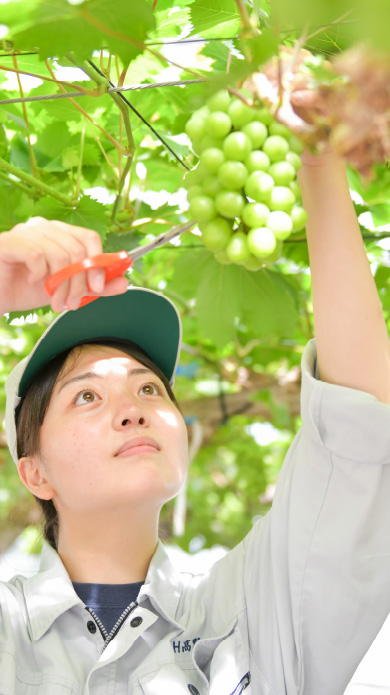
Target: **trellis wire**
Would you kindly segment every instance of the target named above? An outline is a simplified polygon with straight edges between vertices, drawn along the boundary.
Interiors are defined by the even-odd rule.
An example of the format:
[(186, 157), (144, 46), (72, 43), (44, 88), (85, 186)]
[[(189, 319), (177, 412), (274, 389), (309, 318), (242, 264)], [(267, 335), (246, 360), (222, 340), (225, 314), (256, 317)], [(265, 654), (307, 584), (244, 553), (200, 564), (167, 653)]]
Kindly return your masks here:
[[(205, 79), (195, 79), (193, 80), (175, 81), (127, 86), (117, 87), (111, 87), (107, 89), (105, 93), (119, 93), (125, 91), (139, 90), (153, 88), (172, 86), (178, 86), (197, 83), (202, 83), (208, 81)], [(80, 96), (92, 96), (85, 93), (85, 92), (78, 91), (76, 92), (71, 92), (49, 95), (41, 95), (19, 98), (0, 100), (0, 105), (47, 100), (55, 99), (72, 98)]]
[[(177, 45), (189, 43), (201, 42), (206, 43), (214, 41), (229, 41), (239, 39), (239, 36), (235, 36), (233, 37), (221, 37), (199, 38), (188, 38), (176, 40), (168, 40), (145, 42), (146, 47), (154, 45)], [(14, 55), (18, 57), (22, 57), (28, 55), (38, 55), (39, 51), (27, 51), (25, 52), (15, 53), (9, 52), (1, 54), (0, 52), (0, 57), (6, 57)], [(107, 50), (107, 46), (102, 46), (103, 50)]]
[[(161, 142), (165, 147), (184, 168), (188, 171), (190, 171), (190, 167), (187, 166), (184, 162), (174, 151), (170, 146), (163, 138), (144, 118), (130, 102), (126, 99), (120, 91), (119, 96), (130, 108), (138, 117), (153, 133)], [(114, 85), (104, 73), (90, 60), (87, 61), (95, 71), (100, 75), (105, 78), (110, 85), (116, 90), (118, 89)]]

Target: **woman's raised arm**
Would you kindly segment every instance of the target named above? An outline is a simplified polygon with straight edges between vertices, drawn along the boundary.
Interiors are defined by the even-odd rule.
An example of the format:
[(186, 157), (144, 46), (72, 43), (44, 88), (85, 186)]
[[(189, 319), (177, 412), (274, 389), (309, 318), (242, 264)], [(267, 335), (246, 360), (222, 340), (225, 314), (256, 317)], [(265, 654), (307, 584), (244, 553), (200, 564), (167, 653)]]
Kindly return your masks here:
[(308, 213), (307, 235), (312, 282), (315, 333), (320, 377), (323, 381), (349, 387), (372, 394), (380, 401), (390, 404), (390, 344), (382, 308), (365, 250), (359, 226), (350, 196), (344, 162), (331, 152), (314, 157), (305, 152), (299, 178), (304, 205)]

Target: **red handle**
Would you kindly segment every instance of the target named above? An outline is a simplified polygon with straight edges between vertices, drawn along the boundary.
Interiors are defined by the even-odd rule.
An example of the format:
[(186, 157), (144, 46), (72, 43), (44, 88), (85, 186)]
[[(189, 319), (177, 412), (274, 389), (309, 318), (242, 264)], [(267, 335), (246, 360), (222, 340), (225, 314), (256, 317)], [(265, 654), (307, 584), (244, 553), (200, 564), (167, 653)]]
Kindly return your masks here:
[[(45, 283), (46, 290), (51, 297), (57, 288), (65, 281), (71, 278), (78, 273), (83, 272), (87, 270), (101, 268), (105, 269), (105, 283), (118, 276), (123, 275), (128, 268), (132, 265), (133, 261), (126, 251), (121, 251), (114, 253), (102, 253), (90, 258), (86, 258), (78, 262), (69, 265), (48, 277)], [(86, 296), (81, 299), (79, 306), (83, 306), (98, 298), (97, 296)]]

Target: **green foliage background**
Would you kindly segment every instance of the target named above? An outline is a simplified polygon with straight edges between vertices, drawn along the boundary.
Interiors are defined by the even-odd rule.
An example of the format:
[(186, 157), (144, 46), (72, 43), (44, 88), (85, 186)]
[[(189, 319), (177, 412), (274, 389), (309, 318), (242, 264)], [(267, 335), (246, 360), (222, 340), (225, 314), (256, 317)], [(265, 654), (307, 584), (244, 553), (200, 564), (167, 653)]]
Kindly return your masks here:
[[(222, 84), (235, 87), (274, 53), (282, 42), (289, 44), (304, 34), (306, 47), (326, 55), (343, 50), (363, 38), (384, 46), (383, 28), (389, 25), (390, 9), (381, 0), (372, 0), (367, 20), (367, 3), (323, 0), (310, 5), (311, 16), (307, 17), (307, 2), (216, 0), (139, 0), (135, 3), (118, 0), (14, 0), (0, 4), (0, 22), (4, 38), (0, 43), (0, 100), (48, 96), (83, 90), (82, 96), (17, 103), (0, 103), (0, 233), (36, 215), (98, 230), (106, 251), (129, 250), (188, 218), (182, 185), (184, 175), (197, 161), (183, 130), (188, 117)], [(186, 525), (183, 535), (174, 537), (175, 502), (163, 509), (161, 535), (188, 550), (196, 537), (206, 548), (217, 542), (232, 547), (244, 537), (255, 517), (269, 509), (270, 499), (261, 495), (274, 483), (287, 450), (301, 423), (299, 415), (299, 364), (305, 344), (314, 334), (306, 235), (285, 241), (283, 257), (271, 268), (252, 273), (236, 266), (221, 266), (201, 244), (196, 233), (186, 233), (178, 243), (154, 251), (136, 263), (129, 280), (136, 285), (162, 290), (177, 303), (183, 317), (184, 347), (176, 389), (191, 428), (195, 417), (203, 429), (202, 445), (193, 460), (188, 484)], [(373, 227), (389, 223), (389, 169), (379, 162), (372, 183), (367, 187), (352, 169), (349, 174), (363, 235), (387, 321), (390, 304), (390, 273), (388, 252), (381, 241), (389, 235)], [(3, 443), (0, 453), (0, 549), (4, 549), (26, 525), (38, 523), (36, 513)], [(27, 353), (53, 316), (48, 310), (41, 310), (28, 319), (12, 315), (0, 323), (0, 379), (3, 383), (12, 366)], [(248, 426), (265, 421), (271, 422), (277, 432), (273, 443), (258, 444)], [(122, 93), (128, 103), (116, 94), (107, 94), (108, 80), (135, 88)], [(261, 33), (243, 26), (243, 16), (261, 27)], [(194, 81), (186, 84), (151, 87), (157, 82)], [(244, 406), (234, 407), (234, 396), (244, 395)], [(215, 394), (219, 400), (219, 411), (210, 412)], [(64, 78), (63, 68), (80, 68)], [(4, 411), (3, 388), (0, 393), (0, 411)], [(22, 75), (40, 75), (34, 83)], [(261, 382), (255, 393), (248, 384)], [(202, 416), (195, 408), (202, 398)]]

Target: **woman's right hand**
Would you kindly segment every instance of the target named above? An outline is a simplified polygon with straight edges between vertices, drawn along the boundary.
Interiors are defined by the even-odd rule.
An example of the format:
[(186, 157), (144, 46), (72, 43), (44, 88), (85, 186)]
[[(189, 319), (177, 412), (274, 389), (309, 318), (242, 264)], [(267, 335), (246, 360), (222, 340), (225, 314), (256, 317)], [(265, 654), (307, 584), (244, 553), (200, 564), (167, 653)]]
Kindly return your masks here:
[(0, 233), (0, 315), (6, 312), (30, 310), (50, 304), (54, 311), (59, 312), (65, 308), (76, 309), (82, 297), (86, 295), (100, 295), (105, 296), (119, 294), (125, 292), (128, 285), (126, 278), (122, 276), (116, 278), (104, 285), (105, 271), (96, 269), (77, 274), (70, 280), (63, 283), (51, 297), (47, 294), (44, 284), (46, 279), (52, 274), (70, 264), (98, 254), (102, 252), (101, 240), (97, 232), (58, 221), (36, 217), (30, 219), (27, 223), (16, 225), (11, 231)]

